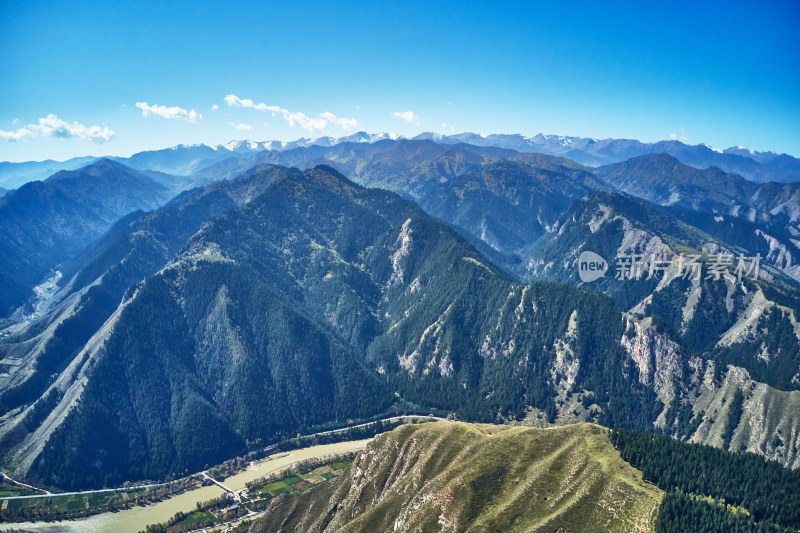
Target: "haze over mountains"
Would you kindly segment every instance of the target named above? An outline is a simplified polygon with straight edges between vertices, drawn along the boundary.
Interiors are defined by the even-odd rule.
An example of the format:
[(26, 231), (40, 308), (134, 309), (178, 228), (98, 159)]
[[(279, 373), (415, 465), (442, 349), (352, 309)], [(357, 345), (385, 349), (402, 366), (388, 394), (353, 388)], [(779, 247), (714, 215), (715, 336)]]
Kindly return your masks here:
[[(721, 168), (697, 168), (680, 159), (710, 154), (722, 165), (744, 159), (789, 179), (791, 166), (763, 154), (723, 153), (674, 143), (657, 148), (680, 153), (638, 153), (655, 145), (535, 136), (433, 136), (412, 140), (358, 134), (343, 141), (327, 139), (280, 146), (243, 142), (215, 148), (196, 146), (140, 153), (124, 161), (105, 159), (20, 186), (0, 199), (3, 246), (0, 357), (0, 465), (15, 476), (56, 489), (81, 489), (185, 475), (291, 435), (401, 412), (434, 412), (468, 421), (546, 426), (587, 422), (662, 435), (731, 452), (752, 452), (795, 470), (800, 461), (800, 182), (758, 183)], [(395, 507), (349, 505), (349, 494), (366, 489), (393, 499), (416, 479), (437, 492), (472, 473), (447, 464), (450, 482), (433, 483), (424, 467), (405, 467), (392, 450), (404, 446), (410, 435), (383, 439), (381, 460), (361, 460), (366, 469), (399, 468), (393, 489), (350, 476), (305, 498), (286, 499), (267, 519), (319, 527), (337, 523), (345, 511), (370, 524), (398, 518)], [(621, 482), (630, 491), (620, 524), (652, 524), (652, 512), (664, 495), (643, 485), (634, 470), (613, 477), (603, 466), (620, 456), (588, 453), (608, 443), (594, 426), (575, 426), (563, 433), (565, 455), (542, 455), (541, 461), (577, 460), (591, 476), (582, 487)], [(479, 453), (499, 439), (528, 450), (535, 435), (460, 428), (422, 431), (411, 456), (422, 460), (446, 439), (462, 439)], [(703, 275), (688, 277), (673, 264), (639, 279), (617, 279), (614, 261), (624, 255), (697, 255)], [(608, 275), (590, 284), (580, 281), (577, 261), (583, 251), (594, 251), (610, 263)], [(737, 277), (735, 260), (712, 272), (719, 253), (761, 259), (757, 272)], [(445, 516), (467, 523), (490, 523), (466, 507)], [(298, 505), (332, 508), (323, 524), (315, 514), (291, 514)], [(508, 487), (509, 479), (491, 476), (474, 493)], [(570, 521), (569, 507), (552, 504), (556, 518)], [(504, 497), (505, 506), (516, 507), (522, 495)], [(423, 501), (420, 524), (434, 515)]]

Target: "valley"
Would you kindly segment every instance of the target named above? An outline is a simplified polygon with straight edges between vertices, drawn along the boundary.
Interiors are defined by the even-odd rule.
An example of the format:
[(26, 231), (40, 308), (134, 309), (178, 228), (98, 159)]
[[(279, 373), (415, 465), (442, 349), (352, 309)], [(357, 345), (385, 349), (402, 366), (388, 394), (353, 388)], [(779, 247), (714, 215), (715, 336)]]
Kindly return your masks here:
[[(14, 522), (0, 523), (0, 531), (22, 528), (44, 533), (51, 532), (94, 532), (113, 531), (123, 533), (138, 533), (148, 526), (169, 520), (178, 512), (191, 512), (199, 504), (225, 495), (225, 491), (217, 485), (212, 484), (186, 491), (153, 504), (137, 506), (111, 513), (103, 513), (82, 519), (50, 522)], [(362, 440), (307, 447), (286, 453), (279, 453), (274, 456), (251, 463), (245, 471), (222, 480), (225, 485), (233, 490), (239, 491), (246, 488), (246, 484), (287, 467), (295, 463), (323, 456), (334, 455), (361, 450), (368, 441)]]
[(0, 533), (800, 533), (800, 41), (798, 0), (717, 2), (271, 2), (30, 0), (3, 3), (0, 29)]
[[(125, 485), (163, 487), (166, 480), (193, 481), (160, 503), (58, 523), (52, 527), (116, 529), (120, 515), (142, 529), (228, 492), (240, 507), (200, 509), (180, 521), (207, 521), (219, 511), (258, 532), (285, 523), (306, 530), (366, 530), (376, 527), (514, 528), (527, 531), (586, 528), (574, 520), (590, 507), (607, 530), (657, 530), (678, 505), (693, 508), (700, 523), (713, 519), (726, 492), (703, 491), (700, 501), (684, 494), (683, 484), (655, 485), (618, 454), (605, 428), (630, 430), (769, 462), (794, 476), (800, 462), (800, 289), (794, 257), (800, 253), (794, 184), (757, 184), (720, 170), (693, 168), (668, 155), (649, 154), (597, 169), (560, 157), (489, 144), (380, 138), (376, 140), (239, 151), (233, 160), (218, 160), (180, 177), (158, 174), (198, 150), (157, 155), (158, 165), (134, 170), (107, 159), (48, 179), (83, 191), (98, 179), (122, 197), (104, 217), (103, 227), (59, 257), (41, 258), (42, 274), (18, 285), (31, 291), (5, 318), (0, 359), (0, 464), (11, 477), (51, 491), (73, 493), (88, 507), (91, 493)], [(370, 458), (362, 452), (337, 480), (302, 471), (319, 481), (270, 495), (262, 510), (243, 494), (245, 483), (289, 465), (276, 457), (232, 476), (211, 474), (211, 467), (300, 435), (335, 437), (343, 426), (361, 432), (376, 418), (400, 419), (407, 412), (457, 420), (382, 433), (374, 441), (391, 447)], [(569, 494), (553, 489), (554, 503), (525, 507), (528, 491), (491, 465), (516, 457), (513, 450), (527, 450), (515, 481), (543, 468), (548, 481), (581, 479)], [(672, 262), (647, 276), (615, 277), (616, 262), (624, 256), (697, 257), (698, 277), (688, 278)], [(578, 277), (577, 258), (588, 250), (610, 264), (606, 275), (587, 283)], [(753, 527), (793, 527), (795, 517), (753, 510), (740, 500)], [(431, 461), (430, 453), (455, 460), (441, 465), (443, 477), (422, 480), (403, 460)], [(720, 254), (760, 258), (756, 274), (737, 278), (732, 261), (720, 271), (714, 263)], [(353, 503), (348, 520), (301, 509), (341, 508), (353, 493), (388, 502), (374, 507)], [(159, 191), (146, 209), (129, 203), (119, 183)], [(449, 441), (462, 443), (482, 460), (466, 471)], [(398, 472), (396, 489), (377, 485), (385, 469)], [(456, 481), (475, 477), (474, 492), (456, 495)], [(328, 453), (316, 448), (291, 454), (291, 462)], [(54, 221), (75, 207), (67, 203), (50, 207)], [(2, 198), (10, 212), (21, 208), (12, 193)], [(20, 247), (9, 265), (33, 260)], [(487, 490), (509, 495), (488, 505)], [(355, 441), (341, 450), (360, 449), (366, 441)], [(426, 494), (419, 502), (398, 495)], [(355, 468), (373, 476), (356, 480)], [(20, 232), (32, 222), (16, 219)]]

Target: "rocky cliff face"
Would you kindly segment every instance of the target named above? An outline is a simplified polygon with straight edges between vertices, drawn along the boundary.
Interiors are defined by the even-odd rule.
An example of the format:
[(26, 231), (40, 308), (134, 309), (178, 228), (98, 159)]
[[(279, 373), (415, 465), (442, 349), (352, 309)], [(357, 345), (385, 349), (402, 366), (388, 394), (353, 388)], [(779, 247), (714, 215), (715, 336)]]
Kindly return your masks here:
[[(692, 442), (711, 445), (734, 451), (748, 451), (759, 454), (793, 468), (800, 468), (800, 391), (782, 391), (754, 380), (746, 369), (732, 365), (728, 366), (685, 353), (679, 345), (662, 334), (657, 333), (631, 318), (627, 318), (627, 333), (622, 337), (621, 343), (639, 370), (639, 380), (653, 388), (664, 405), (664, 410), (654, 422), (654, 426)], [(683, 428), (677, 426), (674, 416), (683, 408), (689, 417), (688, 431), (682, 435)], [(736, 412), (734, 397), (741, 394), (741, 415)], [(727, 443), (723, 437), (727, 431), (733, 432)]]
[[(753, 380), (745, 369), (733, 366), (728, 367), (721, 382), (714, 382), (714, 361), (703, 361), (698, 358), (691, 361), (696, 369), (688, 395), (692, 410), (700, 423), (696, 430), (689, 438), (689, 442), (701, 443), (725, 448), (723, 434), (732, 427), (732, 437), (727, 448), (731, 451), (748, 451), (759, 454), (793, 468), (800, 468), (800, 391), (781, 391)], [(737, 392), (741, 393), (743, 402), (739, 416), (734, 411), (734, 398)]]

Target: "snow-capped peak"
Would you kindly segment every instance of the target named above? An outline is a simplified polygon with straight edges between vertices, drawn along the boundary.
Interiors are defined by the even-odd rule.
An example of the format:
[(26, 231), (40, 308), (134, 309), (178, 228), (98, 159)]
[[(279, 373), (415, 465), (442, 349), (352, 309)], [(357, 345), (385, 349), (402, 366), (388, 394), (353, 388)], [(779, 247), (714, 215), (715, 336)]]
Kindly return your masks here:
[[(302, 137), (293, 141), (266, 141), (232, 140), (224, 144), (213, 147), (214, 150), (225, 150), (233, 152), (249, 152), (279, 150), (287, 150), (315, 145), (320, 146), (332, 146), (344, 142), (371, 143), (383, 140), (396, 140), (404, 137), (394, 133), (380, 133), (372, 134), (362, 131), (351, 135), (339, 138), (325, 136), (313, 139)], [(185, 146), (180, 145), (171, 149), (178, 149)]]
[(218, 149), (216, 147), (212, 147), (202, 143), (198, 143), (189, 145), (185, 144), (180, 144), (170, 147), (169, 150), (175, 151), (179, 150), (183, 150), (191, 148), (209, 148), (214, 150)]
[(261, 143), (256, 142), (247, 140), (233, 140), (221, 146), (226, 149), (230, 151), (255, 151), (261, 149)]
[(389, 139), (396, 140), (402, 137), (394, 133), (378, 133), (372, 134), (362, 131), (360, 131), (354, 134), (337, 139), (337, 142), (373, 143), (379, 141)]
[(700, 146), (702, 146), (709, 149), (710, 150), (717, 153), (724, 153), (722, 150), (711, 146), (705, 143), (700, 143)]

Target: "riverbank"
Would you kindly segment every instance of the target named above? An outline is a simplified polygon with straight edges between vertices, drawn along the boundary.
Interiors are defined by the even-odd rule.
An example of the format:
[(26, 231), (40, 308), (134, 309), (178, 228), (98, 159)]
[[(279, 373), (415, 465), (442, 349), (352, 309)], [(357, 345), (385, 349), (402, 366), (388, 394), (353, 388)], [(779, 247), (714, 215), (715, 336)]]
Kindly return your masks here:
[[(104, 513), (81, 519), (50, 522), (21, 522), (0, 524), (0, 531), (7, 531), (13, 529), (21, 529), (38, 533), (138, 533), (149, 525), (169, 521), (178, 511), (189, 512), (196, 508), (198, 502), (202, 503), (225, 494), (224, 490), (216, 485), (210, 485), (191, 490), (152, 505), (135, 507), (116, 512)], [(221, 480), (226, 486), (234, 490), (245, 489), (247, 483), (288, 467), (297, 462), (327, 455), (333, 455), (362, 450), (371, 439), (356, 440), (313, 446), (286, 452), (277, 453), (272, 456), (253, 462), (243, 471)]]

